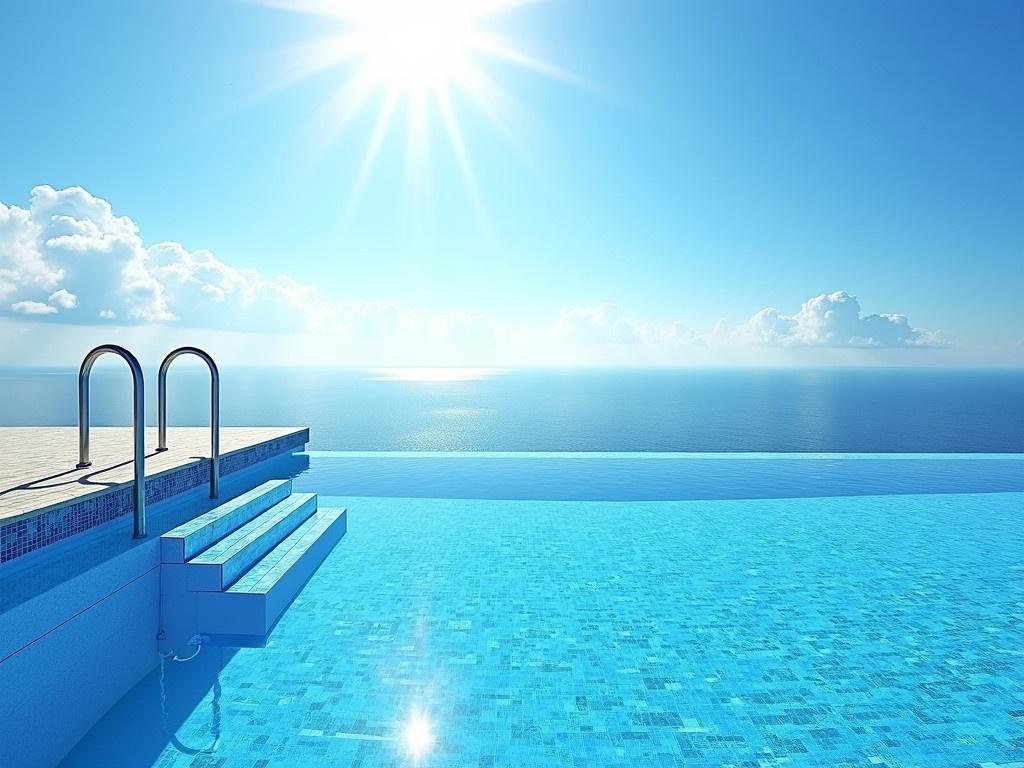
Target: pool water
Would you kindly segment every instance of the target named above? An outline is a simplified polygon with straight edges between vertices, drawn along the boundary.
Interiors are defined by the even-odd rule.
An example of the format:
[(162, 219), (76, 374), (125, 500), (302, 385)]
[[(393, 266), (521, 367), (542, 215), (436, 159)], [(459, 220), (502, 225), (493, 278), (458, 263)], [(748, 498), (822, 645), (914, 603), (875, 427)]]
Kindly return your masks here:
[[(346, 505), (349, 531), (282, 618), (264, 648), (204, 648), (193, 661), (167, 663), (123, 699), (68, 757), (68, 766), (437, 766), (1018, 766), (1024, 762), (1024, 493), (976, 482), (972, 493), (810, 494), (790, 497), (591, 500), (325, 495), (347, 487), (337, 464), (322, 457), (295, 484), (320, 485), (322, 505)], [(626, 497), (628, 483), (604, 494)], [(350, 475), (347, 486), (357, 487), (367, 479)], [(516, 464), (502, 464), (491, 471), (505, 474)]]

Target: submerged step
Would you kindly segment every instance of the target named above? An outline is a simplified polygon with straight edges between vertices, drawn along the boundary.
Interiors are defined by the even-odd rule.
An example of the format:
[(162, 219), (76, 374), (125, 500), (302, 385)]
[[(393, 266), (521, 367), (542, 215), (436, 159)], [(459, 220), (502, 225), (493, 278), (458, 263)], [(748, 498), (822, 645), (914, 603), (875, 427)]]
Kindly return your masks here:
[[(318, 511), (236, 581), (227, 591), (234, 593), (267, 593), (280, 579), (305, 553), (328, 528), (335, 524), (339, 517), (344, 517), (345, 509), (323, 509)], [(344, 533), (346, 520), (341, 519), (341, 532)]]
[(317, 510), (317, 498), (314, 493), (293, 494), (226, 536), (184, 564), (188, 589), (201, 591), (226, 589), (256, 562), (273, 549)]
[(345, 509), (326, 508), (319, 510), (268, 553), (226, 591), (196, 593), (196, 618), (198, 631), (222, 643), (244, 645), (262, 641), (320, 564), (346, 532), (347, 518)]
[(162, 563), (183, 563), (286, 498), (291, 494), (291, 480), (279, 480), (268, 481), (163, 534), (160, 542)]

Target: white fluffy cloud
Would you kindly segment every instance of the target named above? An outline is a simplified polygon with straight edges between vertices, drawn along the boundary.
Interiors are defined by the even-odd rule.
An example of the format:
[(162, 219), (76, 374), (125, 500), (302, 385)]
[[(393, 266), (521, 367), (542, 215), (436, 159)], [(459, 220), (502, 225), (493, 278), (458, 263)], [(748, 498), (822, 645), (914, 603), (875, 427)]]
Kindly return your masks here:
[(786, 347), (845, 347), (868, 348), (919, 347), (939, 347), (948, 345), (941, 333), (912, 327), (906, 316), (897, 314), (863, 314), (858, 299), (844, 290), (828, 294), (822, 294), (806, 301), (795, 315), (785, 315), (773, 308), (762, 309), (742, 324), (733, 327), (721, 322), (711, 334), (718, 341)]
[(253, 332), (330, 337), (314, 346), (347, 361), (371, 360), (392, 364), (466, 364), (485, 360), (490, 364), (579, 364), (649, 362), (673, 364), (712, 359), (716, 350), (730, 349), (735, 360), (753, 347), (785, 349), (804, 348), (856, 348), (871, 349), (945, 346), (942, 334), (913, 327), (904, 315), (863, 313), (857, 298), (843, 291), (812, 297), (792, 316), (767, 307), (737, 325), (722, 321), (705, 334), (676, 321), (636, 319), (623, 313), (612, 303), (565, 306), (557, 316), (530, 325), (502, 323), (478, 314), (461, 311), (425, 312), (392, 303), (344, 301), (322, 295), (317, 287), (283, 276), (270, 278), (253, 269), (229, 265), (206, 250), (189, 250), (178, 242), (145, 243), (133, 219), (115, 214), (109, 203), (78, 187), (63, 189), (41, 186), (33, 188), (28, 208), (0, 203), (0, 313), (27, 323), (63, 323), (86, 326), (101, 324), (124, 329), (155, 324), (168, 329), (202, 329), (212, 332)]
[(0, 299), (8, 312), (50, 316), (54, 321), (89, 324), (98, 318), (132, 323), (171, 323), (187, 326), (249, 330), (305, 330), (319, 303), (315, 290), (285, 277), (269, 279), (254, 270), (231, 267), (204, 250), (190, 251), (177, 243), (158, 243), (147, 247), (130, 217), (115, 215), (109, 203), (76, 186), (60, 190), (45, 185), (33, 188), (28, 209), (0, 204)]
[(763, 346), (787, 348), (807, 347), (850, 348), (942, 347), (948, 345), (942, 333), (913, 327), (905, 316), (897, 314), (864, 314), (856, 297), (843, 290), (808, 299), (794, 315), (786, 315), (774, 308), (764, 308), (737, 325), (721, 320), (705, 335), (677, 322), (644, 321), (624, 316), (614, 304), (606, 302), (595, 306), (570, 306), (563, 309), (556, 325), (556, 332), (559, 337), (575, 343), (613, 345), (670, 345), (686, 347)]
[(679, 322), (659, 322), (643, 321), (623, 316), (614, 304), (607, 302), (592, 307), (570, 306), (563, 308), (556, 324), (556, 334), (565, 341), (587, 344), (629, 344), (694, 346), (702, 343), (700, 335)]
[(593, 307), (568, 306), (562, 310), (557, 326), (559, 333), (571, 342), (594, 343), (634, 343), (640, 340), (640, 327), (636, 321), (622, 317), (614, 304), (606, 302)]
[(131, 218), (115, 215), (109, 203), (78, 187), (57, 190), (46, 185), (33, 188), (28, 209), (0, 204), (0, 314), (32, 315), (38, 320), (88, 325), (99, 321), (124, 325), (156, 324), (222, 330), (298, 333), (362, 334), (370, 338), (401, 337), (411, 343), (490, 343), (496, 327), (484, 317), (459, 311), (429, 314), (392, 304), (372, 302), (328, 301), (315, 287), (284, 276), (268, 278), (256, 270), (229, 265), (203, 249), (191, 251), (175, 241), (146, 245)]
[(28, 315), (44, 315), (55, 314), (58, 310), (54, 307), (41, 302), (31, 301), (26, 301), (14, 302), (11, 306), (11, 310), (16, 313)]
[(60, 289), (52, 293), (48, 298), (48, 304), (55, 308), (72, 309), (77, 308), (77, 297), (65, 289)]
[(38, 249), (40, 234), (29, 211), (0, 203), (0, 299), (5, 299), (24, 289), (49, 290), (55, 288), (63, 276), (62, 271), (46, 262)]

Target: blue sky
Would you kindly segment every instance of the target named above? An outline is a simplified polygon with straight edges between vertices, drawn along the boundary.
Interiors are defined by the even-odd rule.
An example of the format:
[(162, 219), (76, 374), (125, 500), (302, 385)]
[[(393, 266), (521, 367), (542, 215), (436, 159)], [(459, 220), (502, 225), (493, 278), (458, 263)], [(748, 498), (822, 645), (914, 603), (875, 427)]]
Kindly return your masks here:
[(322, 139), (342, 122), (324, 109), (361, 64), (352, 59), (274, 90), (304, 47), (352, 29), (351, 21), (251, 3), (206, 1), (165, 3), (8, 3), (0, 30), (0, 64), (6, 74), (0, 132), (0, 336), (15, 363), (74, 361), (89, 342), (118, 338), (145, 347), (182, 339), (249, 356), (360, 364), (415, 365), (616, 364), (1024, 364), (1024, 53), (1024, 6), (1016, 2), (622, 2), (551, 0), (507, 8), (481, 25), (510, 45), (569, 74), (556, 77), (483, 52), (472, 60), (508, 97), (498, 125), (452, 82), (451, 102), (478, 192), (474, 196), (436, 108), (425, 119), (429, 160), (409, 158), (408, 98), (402, 98), (359, 195), (353, 193), (387, 89), (375, 88), (362, 109), (327, 142)]

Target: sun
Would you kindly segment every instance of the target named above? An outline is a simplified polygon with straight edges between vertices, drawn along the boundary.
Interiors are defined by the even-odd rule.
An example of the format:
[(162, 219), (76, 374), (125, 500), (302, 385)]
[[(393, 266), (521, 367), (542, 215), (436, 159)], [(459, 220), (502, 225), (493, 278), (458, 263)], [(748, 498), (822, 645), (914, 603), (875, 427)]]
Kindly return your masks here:
[(382, 0), (368, 3), (358, 18), (358, 27), (351, 40), (370, 77), (380, 85), (411, 91), (433, 91), (459, 81), (469, 65), (472, 52), (483, 43), (476, 25), (477, 19), (473, 4), (464, 0), (438, 0), (434, 2), (410, 2), (406, 0)]
[(398, 115), (405, 113), (406, 165), (417, 186), (424, 185), (430, 147), (430, 125), (438, 125), (445, 135), (460, 173), (480, 214), (480, 193), (453, 95), (457, 92), (467, 97), (504, 136), (511, 137), (510, 123), (519, 106), (490, 73), (487, 62), (499, 61), (540, 74), (579, 84), (579, 79), (506, 41), (496, 29), (499, 18), (535, 0), (253, 0), (258, 3), (290, 11), (316, 15), (327, 22), (324, 34), (289, 51), (273, 90), (330, 70), (342, 73), (332, 94), (310, 119), (317, 134), (314, 151), (325, 151), (358, 114), (379, 103), (360, 166), (353, 179), (350, 205), (357, 201)]

